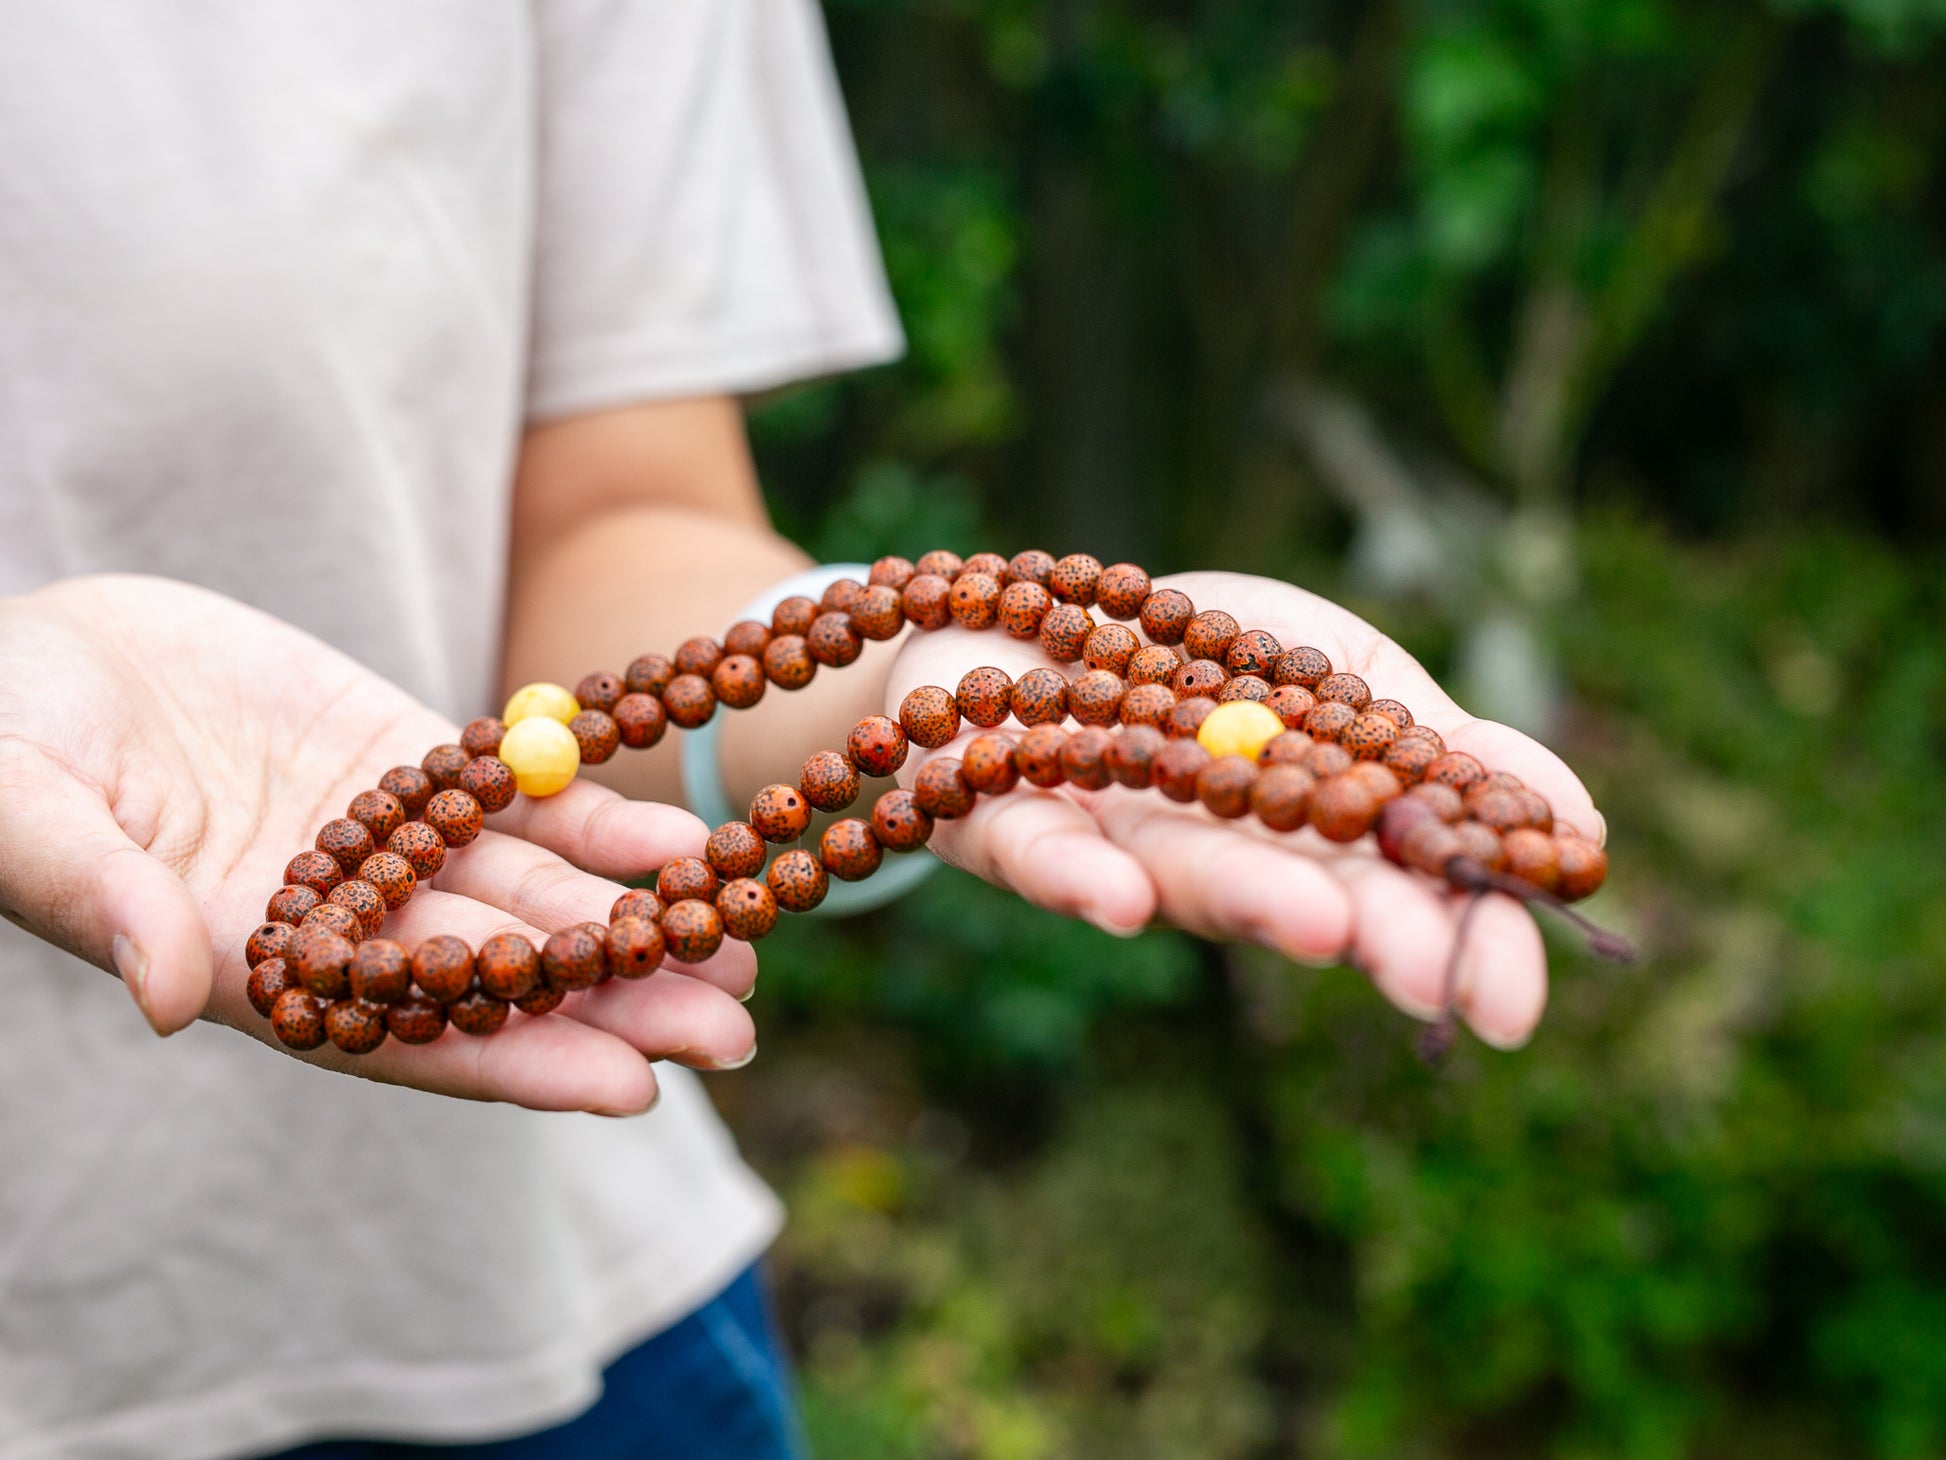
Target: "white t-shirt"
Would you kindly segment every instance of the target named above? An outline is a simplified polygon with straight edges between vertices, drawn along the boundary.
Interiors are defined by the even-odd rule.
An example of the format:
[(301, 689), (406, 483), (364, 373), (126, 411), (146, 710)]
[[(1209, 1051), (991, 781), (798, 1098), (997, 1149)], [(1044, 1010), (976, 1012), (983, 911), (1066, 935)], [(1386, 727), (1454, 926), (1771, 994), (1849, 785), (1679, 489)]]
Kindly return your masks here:
[[(249, 601), (335, 643), (461, 721), (493, 705), (511, 462), (524, 421), (644, 398), (753, 389), (891, 357), (900, 345), (817, 12), (810, 0), (318, 0), (308, 3), (24, 0), (0, 10), (0, 593), (91, 570), (134, 569), (189, 579)], [(763, 1250), (780, 1222), (779, 1204), (740, 1161), (693, 1075), (664, 1066), (662, 1107), (632, 1122), (469, 1104), (330, 1075), (210, 1025), (158, 1042), (113, 981), (0, 923), (0, 1460), (184, 1460), (255, 1453), (329, 1433), (456, 1439), (519, 1432), (563, 1419), (592, 1401), (604, 1361), (697, 1306)]]

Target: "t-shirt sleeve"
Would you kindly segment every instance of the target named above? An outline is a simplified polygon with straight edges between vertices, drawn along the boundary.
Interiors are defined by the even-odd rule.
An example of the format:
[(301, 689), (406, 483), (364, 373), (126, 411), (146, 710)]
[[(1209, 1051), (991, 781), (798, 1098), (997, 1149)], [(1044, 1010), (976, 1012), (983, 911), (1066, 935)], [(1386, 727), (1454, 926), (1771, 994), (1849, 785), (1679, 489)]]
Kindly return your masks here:
[(538, 153), (533, 331), (527, 408), (538, 419), (654, 398), (755, 390), (896, 358), (903, 346), (816, 0), (534, 0), (538, 59)]

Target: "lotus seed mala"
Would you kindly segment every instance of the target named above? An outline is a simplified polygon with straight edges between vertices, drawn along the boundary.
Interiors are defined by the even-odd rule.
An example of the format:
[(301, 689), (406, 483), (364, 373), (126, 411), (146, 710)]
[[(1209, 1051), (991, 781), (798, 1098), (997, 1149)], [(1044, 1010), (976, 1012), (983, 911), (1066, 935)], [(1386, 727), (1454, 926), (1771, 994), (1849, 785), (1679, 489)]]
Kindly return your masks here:
[[(1629, 957), (1628, 945), (1565, 909), (1605, 881), (1606, 853), (1512, 775), (1485, 767), (1313, 647), (1291, 647), (1173, 589), (1156, 589), (1140, 566), (1029, 550), (1011, 558), (934, 551), (914, 561), (881, 557), (864, 584), (848, 579), (777, 605), (769, 624), (746, 619), (716, 639), (690, 638), (669, 657), (644, 653), (620, 675), (596, 671), (575, 685), (530, 684), (418, 764), (392, 768), (291, 860), (246, 948), (249, 1001), (286, 1047), (368, 1053), (388, 1040), (426, 1044), (451, 1027), (480, 1038), (500, 1031), (513, 1013), (548, 1015), (575, 993), (612, 978), (642, 979), (670, 960), (702, 963), (729, 938), (751, 942), (824, 901), (831, 879), (865, 880), (892, 854), (924, 848), (937, 822), (968, 816), (980, 798), (1031, 788), (1127, 786), (1290, 834), (1307, 827), (1334, 843), (1375, 835), (1382, 856), (1464, 894), (1500, 891), (1565, 912), (1604, 956)], [(706, 721), (855, 662), (867, 640), (891, 640), (906, 627), (1000, 629), (1080, 671), (972, 669), (953, 690), (923, 686), (904, 697), (898, 719), (873, 714), (856, 723), (843, 747), (806, 760), (797, 783), (765, 786), (742, 819), (712, 829), (701, 857), (675, 858), (659, 871), (654, 888), (621, 895), (606, 924), (582, 923), (535, 943), (511, 932), (472, 948), (457, 936), (433, 936), (411, 950), (381, 935), (385, 918), (481, 833), (486, 815), (564, 790), (580, 769)], [(879, 795), (868, 816), (834, 819), (805, 847), (814, 812), (843, 813), (860, 795), (863, 778), (894, 775), (914, 745), (936, 751), (970, 725), (992, 733), (1011, 718), (1022, 734), (981, 733), (956, 757), (927, 758), (911, 787)], [(1447, 968), (1447, 1018), (1435, 1028), (1430, 1054), (1451, 1043), (1454, 967)]]

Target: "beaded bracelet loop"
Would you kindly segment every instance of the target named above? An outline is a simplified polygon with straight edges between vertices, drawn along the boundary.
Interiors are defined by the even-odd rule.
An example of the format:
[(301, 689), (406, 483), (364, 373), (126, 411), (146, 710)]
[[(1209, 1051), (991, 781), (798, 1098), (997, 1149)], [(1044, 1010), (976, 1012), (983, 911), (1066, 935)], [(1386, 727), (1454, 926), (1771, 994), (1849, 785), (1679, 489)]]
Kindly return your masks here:
[[(992, 553), (878, 559), (863, 582), (840, 576), (816, 599), (796, 593), (715, 638), (690, 638), (670, 655), (642, 654), (621, 675), (597, 670), (573, 687), (531, 684), (414, 766), (393, 767), (291, 860), (246, 948), (249, 1000), (287, 1047), (368, 1053), (389, 1038), (422, 1045), (447, 1031), (488, 1037), (513, 1016), (550, 1014), (572, 995), (611, 978), (642, 979), (670, 960), (699, 964), (730, 938), (751, 941), (827, 900), (833, 881), (861, 884), (895, 856), (923, 849), (937, 822), (970, 815), (980, 797), (1060, 787), (1146, 789), (1228, 820), (1252, 815), (1272, 830), (1352, 843), (1374, 833), (1381, 856), (1465, 894), (1499, 891), (1562, 912), (1604, 957), (1632, 958), (1628, 944), (1567, 908), (1606, 879), (1607, 855), (1511, 774), (1489, 770), (1311, 646), (1292, 647), (1152, 581), (1140, 566), (1028, 550), (1009, 560)], [(856, 661), (865, 642), (953, 624), (1034, 641), (1065, 670), (974, 668), (952, 689), (927, 685), (905, 696), (898, 718), (866, 716), (841, 749), (811, 755), (796, 782), (760, 790), (743, 820), (722, 820), (701, 856), (676, 858), (659, 871), (654, 891), (630, 891), (616, 901), (608, 921), (558, 931), (537, 948), (522, 935), (500, 934), (477, 948), (444, 934), (409, 950), (382, 935), (384, 920), (516, 797), (556, 795), (587, 765), (711, 722), (718, 707), (741, 709)], [(982, 730), (957, 757), (928, 757), (910, 788), (881, 794), (867, 816), (840, 816), (805, 847), (813, 811), (842, 813), (859, 797), (863, 778), (894, 775), (915, 745), (932, 752), (956, 738), (965, 722)], [(1446, 1015), (1422, 1047), (1435, 1057), (1452, 1044), (1456, 952), (1447, 969)]]

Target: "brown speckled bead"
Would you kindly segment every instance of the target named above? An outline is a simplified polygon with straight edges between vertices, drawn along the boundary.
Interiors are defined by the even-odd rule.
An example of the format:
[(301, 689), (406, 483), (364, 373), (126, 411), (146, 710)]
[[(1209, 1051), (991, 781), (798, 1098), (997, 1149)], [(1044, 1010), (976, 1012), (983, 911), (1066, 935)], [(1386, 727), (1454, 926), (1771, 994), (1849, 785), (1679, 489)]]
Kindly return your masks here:
[[(924, 846), (929, 839), (934, 825), (933, 818), (918, 808), (911, 792), (899, 790), (882, 795), (873, 807), (871, 822), (874, 835), (886, 850), (902, 853), (916, 850)], [(1013, 768), (1009, 759), (1006, 763), (1010, 774)]]
[(761, 665), (766, 678), (783, 690), (794, 691), (811, 684), (819, 664), (811, 656), (803, 636), (782, 634), (767, 645), (761, 657)]
[(904, 764), (908, 754), (909, 740), (899, 723), (883, 715), (870, 715), (859, 721), (847, 736), (847, 753), (862, 775), (874, 777), (892, 776)]
[(767, 687), (766, 675), (758, 659), (748, 655), (732, 654), (725, 656), (712, 672), (710, 679), (713, 692), (721, 703), (732, 709), (748, 709), (761, 699)]
[(300, 925), (300, 930), (314, 927), (326, 929), (356, 944), (363, 932), (360, 918), (350, 909), (338, 904), (327, 902), (311, 911)]
[(464, 790), (452, 789), (437, 793), (427, 805), (424, 818), (426, 824), (439, 835), (450, 848), (464, 847), (477, 838), (483, 828), (483, 811), (479, 802)]
[(378, 889), (361, 878), (348, 879), (332, 890), (327, 901), (349, 910), (358, 920), (362, 936), (369, 938), (378, 934), (388, 910)]
[(384, 1017), (388, 1032), (402, 1044), (421, 1045), (433, 1042), (443, 1034), (447, 1025), (446, 1006), (413, 988), (399, 1001), (386, 1007)]
[(1106, 670), (1090, 670), (1068, 685), (1067, 695), (1069, 714), (1084, 726), (1100, 727), (1116, 723), (1126, 691), (1126, 686), (1119, 676)]
[(1503, 832), (1502, 839), (1509, 873), (1545, 891), (1553, 892), (1558, 885), (1560, 869), (1555, 839), (1545, 833), (1526, 826)]
[(552, 1013), (566, 1001), (567, 991), (544, 984), (525, 997), (513, 1001), (513, 1007), (526, 1015), (537, 1017)]
[(476, 973), (481, 987), (492, 997), (510, 1002), (524, 998), (542, 986), (543, 972), (540, 954), (526, 937), (515, 933), (500, 933), (483, 942), (475, 961)]
[(856, 661), (862, 652), (863, 641), (853, 627), (848, 614), (827, 612), (821, 614), (804, 637), (807, 651), (818, 664), (828, 667), (842, 668)]
[(632, 749), (648, 748), (659, 742), (666, 730), (667, 713), (658, 697), (644, 693), (629, 693), (618, 703), (614, 715), (622, 743)]
[(1379, 760), (1397, 739), (1398, 727), (1390, 717), (1368, 710), (1358, 715), (1342, 733), (1341, 742), (1356, 758), (1363, 760)]
[(350, 995), (354, 998), (381, 1005), (393, 1004), (404, 998), (411, 985), (411, 961), (407, 950), (395, 941), (371, 937), (357, 946), (348, 969)]
[(457, 744), (447, 744), (434, 747), (422, 760), (421, 768), (436, 789), (443, 789), (457, 785), (458, 779), (470, 757), (463, 747)]
[(1551, 832), (1554, 828), (1554, 820), (1550, 806), (1544, 798), (1529, 788), (1522, 788), (1519, 794), (1526, 809), (1527, 817), (1526, 826), (1544, 832)]
[(912, 690), (901, 702), (899, 722), (911, 742), (927, 749), (935, 749), (947, 743), (959, 732), (961, 716), (955, 697), (941, 686), (925, 686)]
[(1153, 786), (1169, 800), (1186, 804), (1197, 799), (1196, 781), (1201, 770), (1214, 758), (1193, 738), (1172, 739), (1154, 754), (1151, 761), (1151, 778)]
[(1555, 891), (1563, 900), (1574, 901), (1589, 896), (1604, 884), (1607, 873), (1608, 863), (1605, 851), (1593, 841), (1578, 835), (1557, 833), (1554, 838), (1556, 851), (1558, 875)]
[(1295, 685), (1314, 691), (1319, 684), (1333, 672), (1331, 662), (1323, 652), (1313, 647), (1305, 646), (1291, 650), (1280, 657), (1273, 668), (1272, 679), (1277, 685)]
[(1384, 752), (1383, 763), (1408, 784), (1419, 781), (1440, 752), (1432, 744), (1422, 739), (1401, 737), (1393, 742)]
[(1300, 762), (1318, 779), (1322, 780), (1347, 773), (1357, 762), (1342, 745), (1331, 741), (1315, 741)]
[(1124, 676), (1131, 685), (1168, 685), (1183, 662), (1178, 650), (1162, 645), (1149, 645), (1141, 648), (1131, 657)]
[(1171, 677), (1170, 687), (1180, 700), (1200, 696), (1214, 697), (1228, 679), (1228, 675), (1217, 661), (1206, 658), (1198, 658), (1182, 663)]
[(387, 791), (374, 789), (363, 792), (353, 798), (347, 809), (347, 816), (362, 823), (372, 835), (375, 846), (380, 844), (407, 819), (406, 809), (396, 796)]
[[(473, 797), (486, 813), (499, 812), (511, 804), (517, 791), (517, 783), (512, 771), (496, 754), (478, 755), (462, 773), (458, 789)], [(639, 696), (633, 698), (646, 703), (660, 705), (656, 701)]]
[(1110, 784), (1112, 779), (1105, 758), (1114, 738), (1110, 731), (1091, 725), (1080, 728), (1068, 736), (1060, 752), (1060, 762), (1064, 778), (1068, 783), (1087, 790), (1100, 790)]
[(1067, 733), (1059, 724), (1043, 723), (1027, 731), (1014, 747), (1014, 761), (1020, 776), (1030, 784), (1045, 789), (1060, 785), (1065, 778), (1059, 755), (1067, 740)]
[[(574, 697), (583, 710), (593, 709), (610, 714), (627, 689), (620, 677), (606, 671), (595, 671), (583, 677), (575, 686)], [(497, 742), (488, 750), (497, 750)]]
[(273, 1031), (280, 1042), (291, 1049), (303, 1051), (317, 1048), (326, 1042), (325, 1003), (302, 988), (290, 988), (281, 993), (273, 1003), (269, 1016)]
[(1179, 701), (1163, 725), (1164, 734), (1172, 739), (1194, 738), (1200, 729), (1202, 722), (1217, 706), (1217, 702), (1207, 695), (1192, 695)]
[(1018, 769), (1013, 760), (1013, 742), (1010, 737), (998, 735), (981, 735), (970, 742), (963, 752), (961, 774), (969, 786), (980, 794), (999, 795), (1011, 790), (1019, 779)]
[(1091, 669), (1106, 670), (1120, 677), (1126, 673), (1129, 664), (1141, 646), (1133, 631), (1118, 623), (1110, 623), (1095, 629), (1083, 644), (1083, 661)]
[(1012, 679), (1003, 671), (993, 666), (982, 666), (969, 671), (959, 681), (955, 697), (956, 706), (967, 722), (982, 728), (993, 728), (1006, 720), (1011, 712)]
[(611, 923), (624, 917), (644, 917), (652, 921), (659, 921), (665, 906), (654, 892), (647, 889), (635, 888), (623, 893), (612, 906), (609, 915)]
[(1014, 639), (1029, 640), (1038, 637), (1042, 621), (1052, 606), (1053, 600), (1045, 588), (1031, 581), (1016, 581), (1003, 588), (997, 606), (997, 620), (1004, 631)]
[(1467, 815), (1502, 834), (1527, 827), (1527, 813), (1519, 793), (1483, 783), (1472, 785), (1462, 796)]
[(705, 636), (696, 636), (684, 640), (678, 647), (672, 660), (676, 676), (691, 674), (706, 678), (723, 658), (723, 648), (715, 639)]
[(1265, 703), (1280, 719), (1289, 730), (1301, 729), (1305, 718), (1317, 703), (1310, 691), (1295, 685), (1282, 685), (1274, 688)]
[(810, 911), (820, 904), (828, 892), (829, 876), (816, 857), (803, 849), (794, 849), (778, 855), (766, 873), (766, 883), (780, 907), (792, 912), (801, 913)]
[(1046, 588), (1050, 580), (1056, 561), (1052, 555), (1040, 549), (1029, 549), (1017, 554), (1009, 561), (1003, 582), (1028, 582)]
[(1302, 728), (1316, 740), (1338, 741), (1357, 717), (1357, 711), (1341, 701), (1321, 701), (1306, 715)]
[(964, 567), (964, 560), (950, 550), (936, 549), (925, 553), (915, 564), (916, 572), (921, 575), (935, 574), (950, 581), (958, 576)]
[(1134, 684), (1128, 688), (1119, 710), (1119, 717), (1123, 725), (1162, 728), (1177, 705), (1175, 694), (1165, 685), (1153, 683)]
[(1234, 675), (1250, 674), (1267, 680), (1272, 675), (1275, 663), (1283, 654), (1283, 647), (1274, 636), (1263, 630), (1247, 630), (1237, 635), (1224, 657), (1225, 667)]
[(1356, 841), (1373, 828), (1380, 802), (1356, 775), (1346, 773), (1321, 779), (1313, 789), (1307, 814), (1308, 823), (1329, 840), (1341, 843)]
[(411, 898), (416, 884), (416, 877), (409, 863), (397, 855), (389, 852), (380, 852), (367, 859), (359, 868), (359, 878), (375, 887), (379, 892), (389, 910), (396, 910)]
[(1003, 580), (1008, 571), (1008, 560), (1002, 555), (989, 551), (983, 551), (974, 554), (966, 559), (958, 577), (971, 573), (978, 573), (993, 577), (998, 581)]
[(1499, 834), (1478, 822), (1469, 820), (1462, 820), (1454, 824), (1453, 829), (1459, 840), (1461, 853), (1493, 872), (1505, 871), (1508, 864), (1506, 848)]
[(886, 586), (867, 587), (849, 610), (853, 628), (862, 638), (872, 641), (886, 641), (896, 637), (905, 626), (900, 592)]
[(976, 794), (966, 782), (961, 772), (961, 761), (955, 757), (936, 757), (927, 761), (918, 771), (912, 790), (915, 804), (927, 814), (937, 819), (954, 819), (968, 814), (976, 805)]
[(1486, 774), (1483, 784), (1494, 789), (1513, 791), (1519, 791), (1525, 789), (1524, 783), (1515, 775), (1507, 771), (1493, 770)]
[(1315, 742), (1301, 730), (1285, 732), (1272, 738), (1258, 754), (1258, 765), (1265, 767), (1284, 764), (1301, 764)]
[(1067, 714), (1067, 678), (1058, 671), (1044, 666), (1028, 671), (1015, 681), (1011, 692), (1010, 701), (1013, 717), (1026, 726), (1060, 722)]
[(737, 621), (725, 634), (723, 643), (727, 655), (741, 655), (754, 658), (759, 657), (773, 637), (772, 627), (753, 618)]
[(285, 886), (271, 896), (266, 907), (265, 918), (267, 922), (281, 922), (296, 926), (305, 915), (324, 900), (314, 889), (300, 886)]
[(1160, 729), (1150, 724), (1134, 724), (1114, 737), (1103, 759), (1110, 776), (1115, 783), (1137, 789), (1147, 789), (1151, 783), (1152, 764), (1155, 754), (1168, 742)]
[(1272, 692), (1271, 685), (1255, 675), (1239, 674), (1226, 681), (1217, 691), (1214, 697), (1219, 704), (1240, 701), (1262, 702), (1267, 701)]
[(253, 968), (270, 959), (284, 956), (289, 949), (297, 931), (297, 925), (280, 921), (269, 921), (256, 928), (246, 941), (246, 965)]
[(917, 572), (916, 566), (909, 560), (896, 555), (887, 555), (879, 558), (872, 563), (868, 576), (868, 585), (873, 586), (885, 586), (897, 591), (901, 591)]
[(1351, 772), (1370, 790), (1381, 805), (1400, 796), (1404, 787), (1398, 777), (1377, 761), (1363, 760), (1351, 766)]
[(668, 906), (660, 925), (668, 955), (681, 963), (696, 964), (705, 962), (720, 949), (724, 935), (722, 919), (711, 902), (687, 898)]
[(656, 894), (666, 907), (684, 899), (713, 900), (720, 887), (721, 879), (707, 861), (697, 857), (678, 857), (667, 862), (657, 875)]
[(482, 989), (476, 987), (448, 1005), (448, 1016), (453, 1027), (470, 1036), (485, 1037), (498, 1032), (505, 1024), (509, 1016), (509, 1004), (492, 996)]
[(754, 827), (745, 822), (732, 820), (719, 825), (710, 833), (705, 846), (705, 859), (721, 878), (726, 880), (751, 877), (761, 870), (767, 855), (765, 843)]
[(421, 767), (399, 766), (393, 768), (380, 778), (378, 789), (392, 795), (400, 804), (407, 818), (418, 815), (437, 788), (430, 777)]
[(1261, 770), (1249, 793), (1249, 808), (1265, 826), (1278, 831), (1294, 831), (1305, 824), (1310, 794), (1315, 784), (1314, 776), (1300, 766), (1280, 763)]
[(327, 1036), (333, 1045), (347, 1054), (365, 1054), (377, 1049), (388, 1035), (384, 1006), (357, 999), (346, 999), (332, 1003), (326, 1010), (325, 1021)]
[(540, 955), (544, 980), (549, 987), (569, 992), (592, 987), (607, 978), (606, 930), (597, 931), (589, 924), (581, 924), (555, 932), (546, 940)]
[(471, 984), (474, 974), (473, 953), (464, 941), (451, 935), (437, 935), (421, 943), (413, 952), (411, 960), (413, 982), (428, 996), (447, 1004), (462, 996)]
[(1250, 808), (1250, 794), (1259, 774), (1253, 762), (1241, 756), (1227, 755), (1213, 759), (1199, 770), (1196, 777), (1196, 798), (1214, 814), (1225, 819), (1241, 818)]
[(1437, 758), (1427, 767), (1422, 780), (1448, 786), (1462, 793), (1473, 784), (1485, 778), (1485, 771), (1477, 759), (1464, 752), (1447, 752)]
[(830, 875), (844, 881), (862, 881), (877, 871), (882, 861), (882, 849), (869, 822), (856, 818), (842, 818), (826, 828), (819, 841), (819, 859)]
[(614, 976), (628, 980), (643, 979), (660, 967), (666, 954), (666, 941), (658, 921), (638, 916), (616, 918), (607, 929), (605, 939), (607, 963)]
[(460, 743), (470, 756), (476, 757), (496, 755), (506, 728), (503, 722), (497, 717), (488, 716), (477, 718), (468, 723), (462, 732)]
[(716, 702), (714, 691), (706, 678), (696, 674), (685, 673), (677, 675), (663, 691), (662, 699), (667, 717), (681, 728), (694, 729), (707, 722), (714, 713)]
[(292, 941), (291, 950), (298, 979), (308, 991), (319, 998), (332, 999), (345, 997), (349, 990), (348, 967), (355, 953), (355, 946), (349, 938), (323, 927), (314, 927)]
[(750, 878), (741, 878), (727, 884), (718, 895), (715, 906), (726, 936), (745, 942), (757, 941), (774, 929), (779, 915), (778, 903), (764, 883)]
[(1041, 620), (1039, 642), (1044, 652), (1058, 662), (1069, 663), (1079, 660), (1087, 639), (1097, 625), (1086, 609), (1074, 604), (1055, 604)]
[(252, 1006), (260, 1016), (268, 1017), (278, 997), (288, 989), (302, 988), (288, 962), (282, 958), (270, 958), (259, 964), (251, 971), (246, 984), (246, 994)]
[(1240, 632), (1240, 626), (1235, 618), (1223, 610), (1211, 609), (1199, 612), (1190, 621), (1185, 630), (1183, 644), (1192, 659), (1209, 659), (1221, 663)]
[(349, 818), (339, 818), (326, 823), (319, 831), (315, 839), (316, 849), (332, 857), (347, 875), (353, 872), (363, 860), (376, 850), (376, 845), (368, 828), (362, 822)]
[(1086, 608), (1094, 604), (1103, 567), (1099, 560), (1088, 554), (1078, 553), (1068, 555), (1058, 560), (1051, 573), (1048, 584), (1049, 591), (1059, 600)]
[(1320, 702), (1334, 702), (1346, 704), (1356, 711), (1363, 711), (1371, 702), (1371, 693), (1368, 685), (1359, 675), (1343, 672), (1326, 676), (1313, 690)]
[(820, 611), (848, 615), (854, 605), (865, 590), (866, 585), (853, 578), (841, 577), (825, 587), (819, 602)]
[[(568, 726), (577, 743), (579, 758), (583, 765), (601, 764), (612, 758), (621, 745), (620, 727), (611, 715), (602, 710), (584, 709), (572, 718)], [(755, 661), (745, 661), (753, 666)]]
[(1149, 574), (1137, 564), (1124, 562), (1112, 565), (1102, 570), (1095, 587), (1096, 601), (1104, 613), (1116, 620), (1132, 620), (1137, 618), (1151, 593), (1152, 585)]
[(1441, 783), (1427, 781), (1410, 788), (1406, 795), (1425, 802), (1442, 822), (1453, 825), (1465, 816), (1463, 796), (1451, 787)]
[(386, 850), (406, 860), (418, 880), (430, 880), (443, 866), (447, 848), (440, 834), (424, 822), (415, 820), (400, 827), (387, 842)]
[(748, 815), (748, 822), (766, 842), (781, 843), (796, 840), (808, 827), (811, 815), (811, 806), (797, 788), (779, 783), (765, 787), (753, 798)]
[(1395, 699), (1375, 699), (1365, 708), (1369, 711), (1382, 714), (1393, 720), (1398, 729), (1402, 732), (1413, 727), (1414, 718), (1409, 708)]
[(952, 585), (947, 577), (921, 572), (909, 581), (901, 593), (901, 607), (907, 620), (922, 629), (930, 631), (942, 628), (952, 621), (949, 603)]
[(1193, 602), (1188, 596), (1175, 589), (1161, 589), (1150, 594), (1139, 610), (1139, 621), (1143, 632), (1154, 644), (1169, 646), (1182, 644), (1188, 628), (1196, 613)]
[(335, 859), (324, 852), (309, 850), (294, 856), (284, 870), (283, 879), (285, 884), (307, 887), (323, 896), (344, 879), (344, 873)]
[(624, 671), (624, 688), (627, 693), (659, 696), (676, 674), (675, 666), (666, 656), (655, 653), (646, 653), (635, 658)]
[(799, 789), (812, 806), (821, 811), (836, 812), (846, 808), (858, 796), (861, 784), (859, 774), (846, 755), (836, 751), (820, 751), (808, 758), (801, 769)]
[(821, 611), (817, 601), (805, 595), (796, 595), (782, 600), (773, 611), (771, 627), (774, 635), (803, 637)]
[(947, 600), (952, 620), (968, 630), (985, 630), (997, 621), (1001, 589), (997, 578), (982, 572), (969, 572), (961, 575), (953, 584)]

